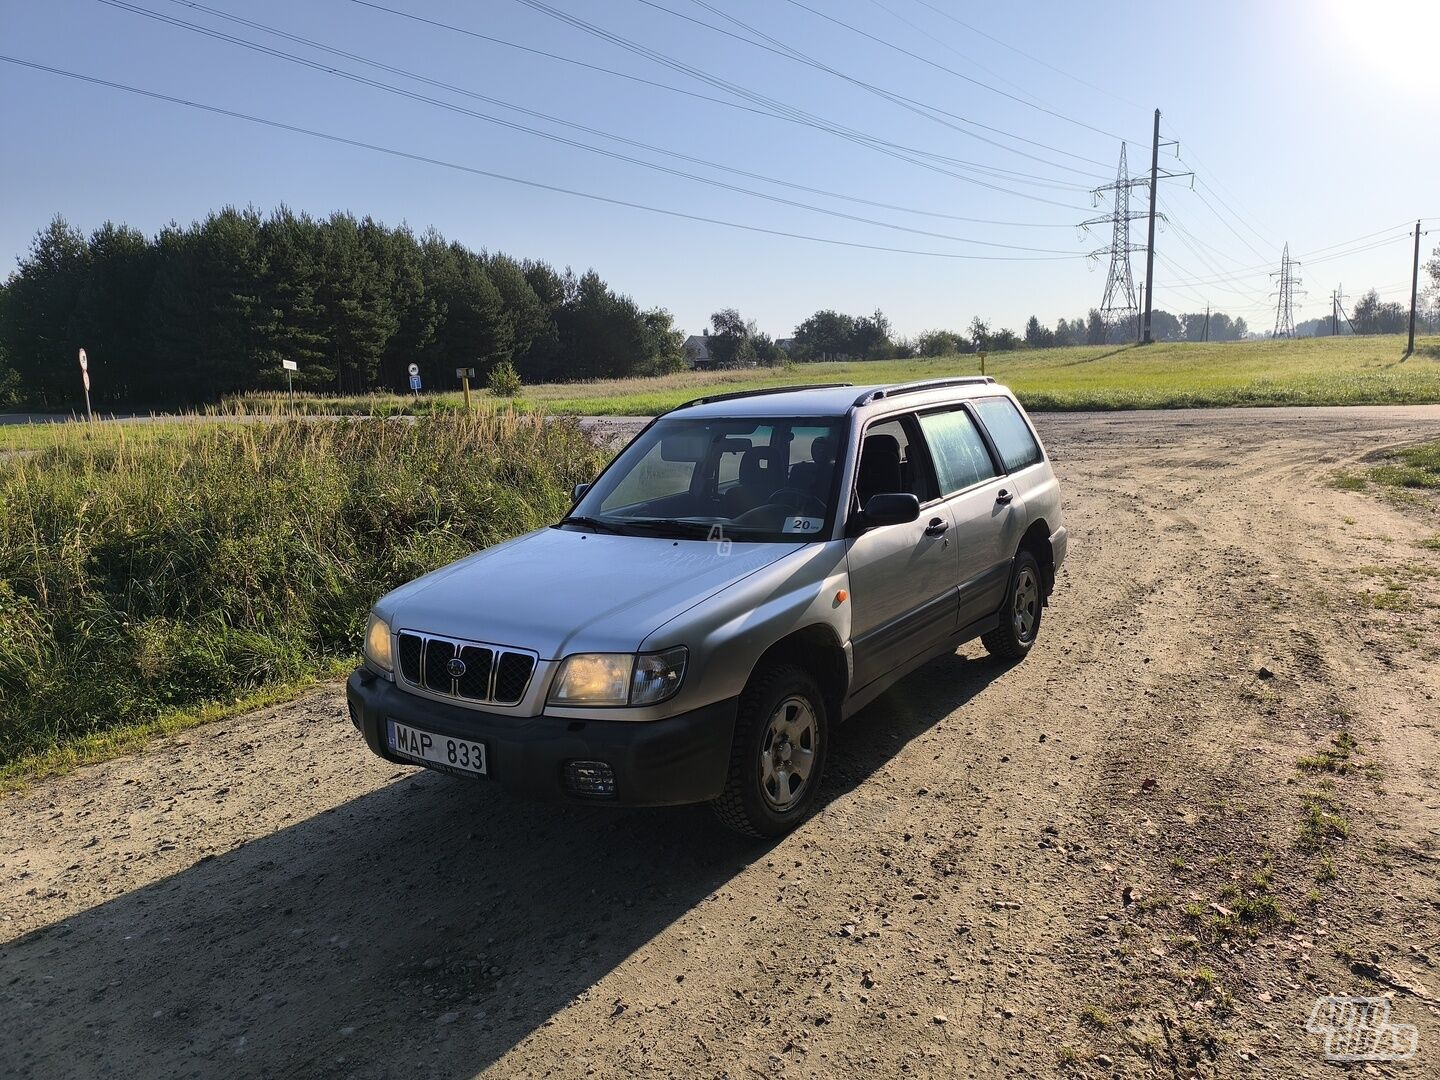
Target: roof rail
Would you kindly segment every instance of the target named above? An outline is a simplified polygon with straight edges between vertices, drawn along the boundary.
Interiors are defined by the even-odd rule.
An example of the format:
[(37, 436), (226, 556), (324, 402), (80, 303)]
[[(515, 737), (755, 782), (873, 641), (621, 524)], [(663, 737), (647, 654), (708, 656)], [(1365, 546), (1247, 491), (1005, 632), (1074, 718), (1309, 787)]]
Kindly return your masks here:
[(798, 391), (841, 388), (852, 386), (854, 384), (848, 383), (833, 383), (789, 385), (731, 392), (704, 396), (687, 401), (671, 410), (671, 412), (697, 405), (749, 397)]
[(968, 376), (918, 381), (877, 388), (865, 391), (854, 401), (854, 408), (886, 398), (954, 386), (994, 384), (995, 378), (988, 376)]

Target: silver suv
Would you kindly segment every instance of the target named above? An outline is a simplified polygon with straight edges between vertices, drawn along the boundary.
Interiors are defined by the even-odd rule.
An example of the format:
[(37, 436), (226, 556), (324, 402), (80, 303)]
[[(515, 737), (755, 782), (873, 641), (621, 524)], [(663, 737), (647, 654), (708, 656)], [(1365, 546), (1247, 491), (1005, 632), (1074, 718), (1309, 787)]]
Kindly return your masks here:
[(1011, 392), (983, 376), (887, 386), (790, 387), (698, 398), (650, 422), (593, 482), (577, 487), (571, 513), (554, 525), (484, 550), (397, 589), (376, 603), (365, 634), (365, 662), (347, 682), (351, 717), (376, 755), (541, 794), (632, 805), (662, 805), (709, 801), (725, 824), (754, 836), (777, 836), (794, 827), (814, 807), (834, 727), (911, 671), (979, 636), (994, 655), (1018, 661), (1032, 648), (1067, 545), (1058, 486), (1040, 441)]

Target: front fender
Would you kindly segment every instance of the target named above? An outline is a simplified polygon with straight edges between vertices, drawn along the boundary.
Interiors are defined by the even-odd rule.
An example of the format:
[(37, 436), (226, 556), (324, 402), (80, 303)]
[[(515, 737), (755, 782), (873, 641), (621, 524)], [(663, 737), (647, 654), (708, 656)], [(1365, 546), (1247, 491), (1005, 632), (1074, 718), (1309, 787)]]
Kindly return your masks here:
[(849, 645), (851, 626), (851, 601), (836, 599), (841, 590), (849, 590), (844, 540), (812, 544), (727, 588), (657, 629), (643, 642), (642, 651), (650, 652), (684, 644), (691, 651), (685, 686), (673, 707), (686, 710), (740, 695), (758, 660), (773, 643), (797, 630), (818, 625), (828, 627), (842, 645)]

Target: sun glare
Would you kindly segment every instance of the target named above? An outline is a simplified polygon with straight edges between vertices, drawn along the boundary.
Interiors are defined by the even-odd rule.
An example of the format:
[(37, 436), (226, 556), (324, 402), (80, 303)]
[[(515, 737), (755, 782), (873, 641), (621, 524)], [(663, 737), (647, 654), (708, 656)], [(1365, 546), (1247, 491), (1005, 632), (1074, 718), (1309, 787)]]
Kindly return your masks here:
[(1330, 27), (1320, 29), (1337, 44), (1343, 55), (1351, 57), (1368, 75), (1384, 77), (1392, 83), (1416, 90), (1432, 85), (1435, 50), (1440, 36), (1440, 0), (1369, 0), (1363, 3), (1352, 0), (1329, 0)]

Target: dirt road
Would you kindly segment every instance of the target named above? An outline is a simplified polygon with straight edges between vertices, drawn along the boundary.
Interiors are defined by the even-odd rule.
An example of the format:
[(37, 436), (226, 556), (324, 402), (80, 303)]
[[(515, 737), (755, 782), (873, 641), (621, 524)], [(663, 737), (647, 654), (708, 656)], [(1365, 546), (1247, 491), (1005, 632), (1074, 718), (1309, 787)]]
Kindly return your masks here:
[(1395, 443), (1440, 436), (1440, 408), (1048, 415), (1037, 418), (1066, 488), (1073, 552), (1031, 658), (1008, 671), (973, 646), (911, 677), (836, 734), (824, 809), (789, 839), (761, 848), (721, 833), (704, 810), (617, 812), (514, 802), (492, 789), (384, 764), (364, 751), (335, 687), (287, 707), (194, 731), (141, 755), (88, 768), (0, 803), (0, 1076), (567, 1077), (1336, 1076), (1305, 1024), (1321, 994), (1391, 995), (1390, 1023), (1419, 1028), (1415, 1059), (1354, 1069), (1398, 1076), (1440, 1076), (1440, 555), (1417, 542), (1440, 531), (1440, 516), (1327, 485), (1331, 471)]

